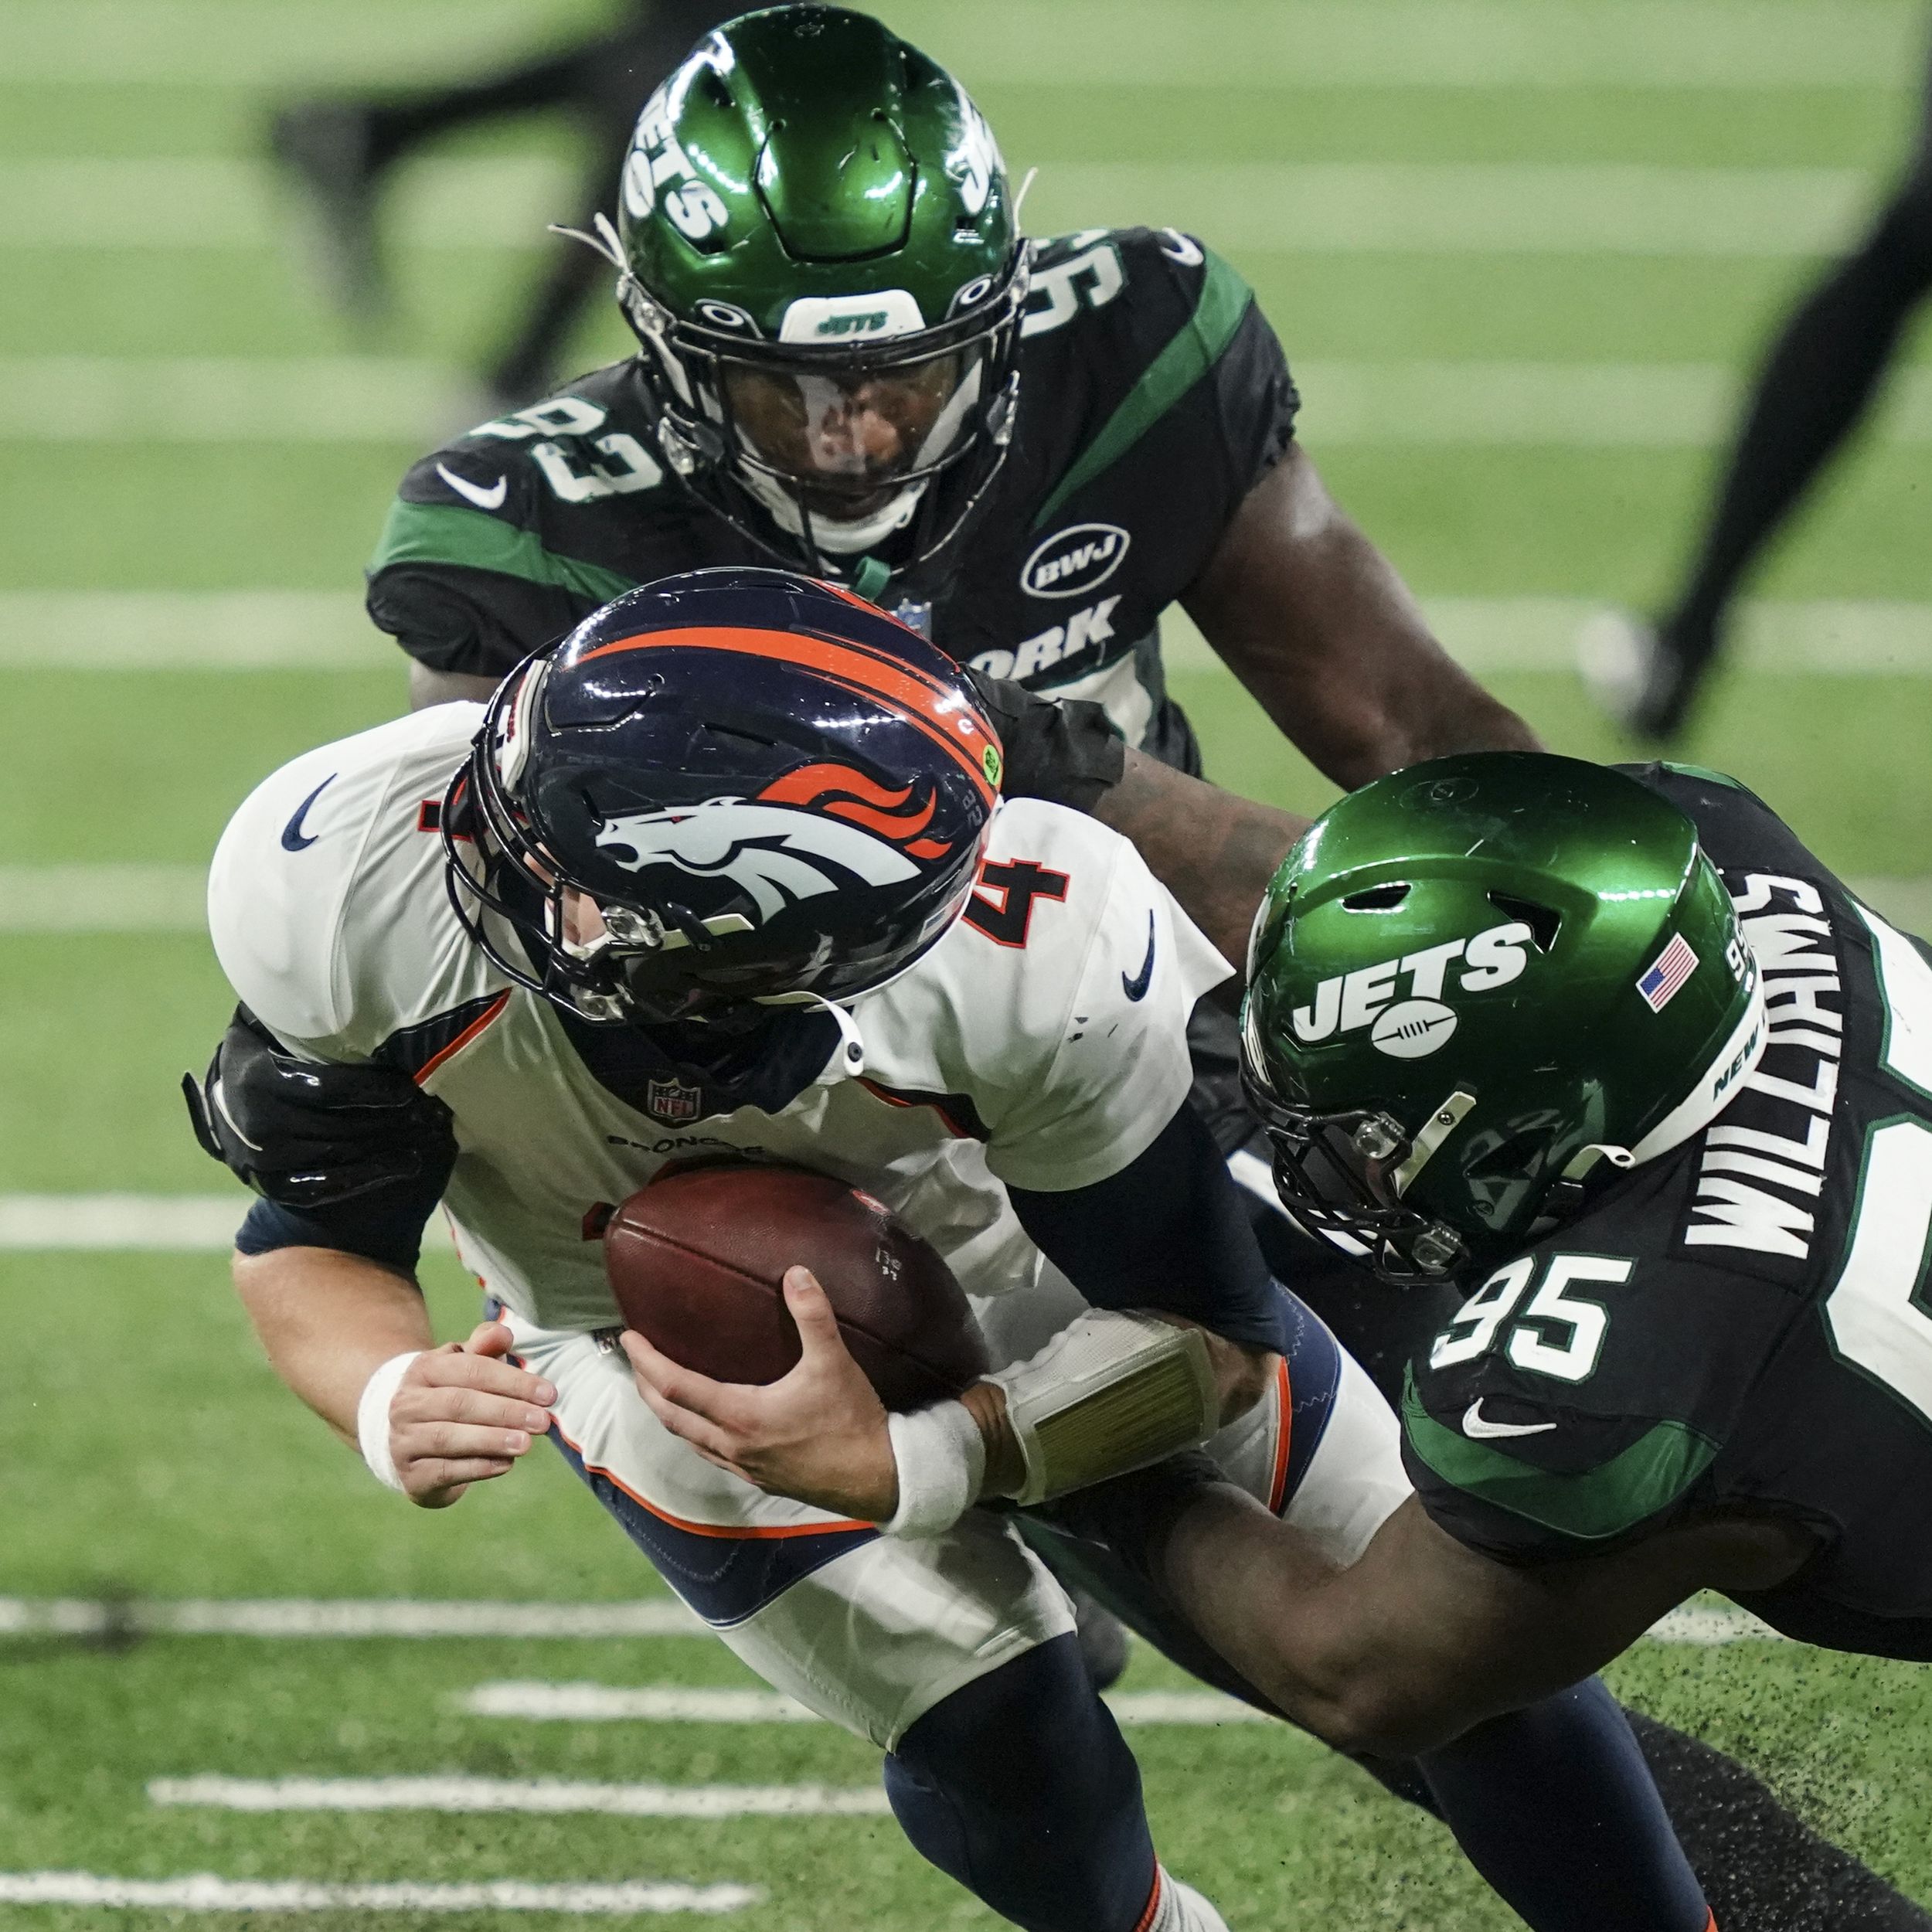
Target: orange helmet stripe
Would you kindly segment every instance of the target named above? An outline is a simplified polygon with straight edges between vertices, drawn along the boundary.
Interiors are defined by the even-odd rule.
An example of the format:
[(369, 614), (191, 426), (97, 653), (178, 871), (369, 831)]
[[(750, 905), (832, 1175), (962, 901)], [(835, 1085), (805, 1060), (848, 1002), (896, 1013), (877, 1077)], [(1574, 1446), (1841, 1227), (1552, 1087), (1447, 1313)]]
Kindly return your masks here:
[(995, 787), (987, 775), (984, 752), (988, 746), (998, 753), (998, 740), (977, 709), (963, 706), (955, 690), (913, 668), (860, 646), (805, 634), (723, 627), (703, 627), (655, 631), (600, 645), (578, 661), (586, 663), (609, 655), (655, 648), (717, 650), (804, 665), (826, 675), (918, 727), (947, 752), (971, 777), (988, 804), (995, 796)]

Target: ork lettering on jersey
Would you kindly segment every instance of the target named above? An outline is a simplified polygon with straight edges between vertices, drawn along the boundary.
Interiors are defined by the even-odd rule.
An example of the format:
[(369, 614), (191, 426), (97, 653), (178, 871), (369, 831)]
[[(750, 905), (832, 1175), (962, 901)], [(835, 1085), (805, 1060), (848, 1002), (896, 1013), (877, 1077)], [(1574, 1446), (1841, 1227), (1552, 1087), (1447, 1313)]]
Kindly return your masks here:
[(1806, 880), (1751, 873), (1731, 890), (1744, 936), (1759, 964), (1767, 1013), (1767, 1046), (1762, 1059), (1743, 1085), (1755, 1098), (1744, 1111), (1760, 1125), (1736, 1124), (1726, 1117), (1706, 1131), (1689, 1223), (1681, 1239), (1688, 1247), (1724, 1247), (1804, 1260), (1809, 1256), (1828, 1148), (1842, 1047), (1842, 985), (1835, 934), (1821, 893)]
[(1065, 624), (1055, 626), (1019, 643), (1010, 650), (996, 649), (980, 653), (971, 660), (972, 667), (989, 675), (1027, 683), (1093, 651), (1105, 657), (1100, 648), (1113, 640), (1115, 634), (1111, 617), (1121, 600), (1117, 594), (1074, 613)]

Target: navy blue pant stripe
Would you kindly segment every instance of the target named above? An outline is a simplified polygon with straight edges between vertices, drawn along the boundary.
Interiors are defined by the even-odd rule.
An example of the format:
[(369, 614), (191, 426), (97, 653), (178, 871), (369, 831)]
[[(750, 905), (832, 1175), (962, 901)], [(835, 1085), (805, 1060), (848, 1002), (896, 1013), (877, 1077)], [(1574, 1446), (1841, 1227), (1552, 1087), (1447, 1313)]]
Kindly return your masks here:
[(1342, 1363), (1340, 1347), (1325, 1324), (1297, 1297), (1277, 1283), (1291, 1402), (1288, 1462), (1278, 1507), (1284, 1512), (1297, 1492), (1326, 1432), (1340, 1382)]
[(876, 1529), (845, 1528), (783, 1537), (704, 1535), (685, 1528), (649, 1510), (615, 1483), (606, 1472), (587, 1465), (580, 1452), (553, 1427), (549, 1434), (571, 1467), (671, 1587), (699, 1617), (714, 1627), (726, 1628), (744, 1621), (804, 1577), (877, 1536)]

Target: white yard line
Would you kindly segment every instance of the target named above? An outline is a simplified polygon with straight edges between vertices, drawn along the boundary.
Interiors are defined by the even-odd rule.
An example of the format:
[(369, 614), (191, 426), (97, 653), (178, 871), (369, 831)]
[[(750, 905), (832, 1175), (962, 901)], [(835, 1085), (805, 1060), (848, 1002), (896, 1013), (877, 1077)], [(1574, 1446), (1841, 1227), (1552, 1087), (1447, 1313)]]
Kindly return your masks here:
[[(348, 670), (399, 677), (402, 665), (393, 642), (370, 624), (355, 591), (207, 591), (84, 592), (0, 590), (0, 668), (100, 671)], [(1842, 600), (1746, 603), (1740, 608), (1733, 646), (1737, 664), (1753, 673), (1932, 675), (1932, 604)], [(1577, 631), (1601, 604), (1590, 599), (1436, 597), (1423, 600), (1433, 627), (1462, 662), (1478, 671), (1570, 671)], [(1169, 666), (1182, 671), (1219, 668), (1220, 664), (1177, 606), (1164, 621)]]
[(204, 1808), (244, 1812), (421, 1811), (443, 1813), (519, 1813), (549, 1815), (587, 1815), (713, 1820), (749, 1818), (876, 1816), (890, 1811), (884, 1790), (871, 1787), (838, 1787), (814, 1784), (771, 1785), (617, 1784), (548, 1779), (515, 1780), (462, 1776), (257, 1779), (206, 1775), (150, 1781), (147, 1795), (156, 1805)]
[[(1740, 607), (1730, 645), (1731, 662), (1750, 675), (1932, 676), (1932, 604), (1882, 601), (1748, 601)], [(1578, 632), (1604, 604), (1588, 598), (1532, 597), (1423, 597), (1423, 607), (1435, 633), (1465, 667), (1485, 675), (1500, 672), (1574, 672)], [(1219, 670), (1222, 664), (1178, 606), (1163, 618), (1164, 650), (1170, 668), (1180, 671)], [(5, 633), (5, 600), (0, 597), (0, 635)]]
[[(1812, 256), (1844, 246), (1878, 191), (1876, 177), (1845, 168), (1695, 168), (1636, 163), (1128, 162), (1048, 162), (1028, 200), (1029, 229), (1042, 236), (1092, 225), (1172, 223), (1226, 250), (1408, 254), (1531, 253), (1787, 257)], [(13, 158), (0, 162), (0, 247), (130, 250), (260, 249), (280, 246), (289, 219), (264, 165), (211, 157)], [(549, 222), (577, 220), (579, 187), (567, 171), (538, 158), (423, 162), (398, 181), (385, 231), (401, 247), (467, 250), (542, 244)]]
[(0, 866), (0, 933), (140, 933), (205, 931), (206, 867), (173, 864)]
[[(889, 10), (893, 25), (957, 67), (968, 86), (1017, 83), (1074, 90), (1119, 83), (1226, 83), (1226, 49), (1239, 48), (1239, 80), (1249, 86), (1417, 87), (1901, 88), (1916, 77), (1917, 10), (1894, 5), (1837, 4), (1826, 9), (1797, 0), (1621, 0), (1556, 8), (1505, 0), (1226, 0), (1179, 9), (1150, 0), (984, 0), (965, 16), (940, 0), (904, 0)], [(11, 0), (0, 18), (0, 73), (9, 82), (249, 87), (396, 78), (396, 69), (445, 68), (453, 46), (480, 67), (479, 41), (511, 46), (540, 31), (526, 5), (424, 4), (384, 8), (354, 0), (338, 7), (228, 0)]]
[[(252, 1198), (240, 1191), (222, 1195), (186, 1196), (122, 1194), (82, 1195), (0, 1194), (0, 1251), (151, 1252), (211, 1253), (228, 1251)], [(0, 932), (22, 930), (9, 925), (0, 913)], [(0, 1611), (0, 1630), (6, 1628), (4, 1611)]]
[(135, 1600), (121, 1604), (85, 1599), (0, 1597), (0, 1635), (213, 1635), (270, 1639), (416, 1639), (483, 1638), (602, 1640), (695, 1637), (710, 1634), (708, 1628), (678, 1600), (663, 1598), (590, 1603), (341, 1599)]
[(0, 668), (56, 668), (92, 670), (362, 670), (400, 675), (393, 643), (372, 625), (355, 593), (293, 590), (77, 592), (0, 591)]
[(1725, 1645), (1742, 1640), (1785, 1641), (1780, 1634), (1750, 1613), (1737, 1607), (1722, 1603), (1688, 1604), (1667, 1614), (1648, 1634), (1659, 1641), (1704, 1646)]
[(306, 444), (392, 441), (413, 451), (460, 432), (488, 413), (471, 405), (462, 379), (440, 365), (393, 358), (324, 357), (155, 359), (55, 356), (0, 359), (0, 440), (85, 444), (248, 442)]
[(760, 1887), (732, 1883), (691, 1884), (645, 1880), (617, 1883), (539, 1883), (508, 1879), (461, 1883), (404, 1881), (343, 1884), (298, 1879), (235, 1880), (204, 1873), (164, 1879), (118, 1878), (71, 1871), (0, 1872), (0, 1905), (57, 1905), (117, 1910), (204, 1912), (471, 1912), (495, 1910), (608, 1917), (679, 1913), (726, 1913), (761, 1903), (766, 1895)]
[[(0, 440), (61, 444), (267, 444), (280, 447), (379, 442), (413, 451), (459, 433), (483, 413), (455, 374), (434, 363), (372, 357), (142, 359), (101, 357), (0, 357)], [(1294, 365), (1304, 401), (1298, 430), (1315, 453), (1338, 447), (1543, 447), (1553, 449), (1683, 450), (1709, 447), (1728, 437), (1737, 410), (1738, 373), (1722, 365), (1458, 361), (1313, 362)], [(1879, 406), (1872, 432), (1880, 442), (1915, 447), (1932, 444), (1932, 366), (1915, 365), (1899, 371)]]
[[(614, 1602), (569, 1603), (385, 1599), (96, 1600), (0, 1597), (0, 1636), (219, 1635), (270, 1639), (482, 1638), (607, 1640), (696, 1637), (712, 1634), (682, 1603), (662, 1598)], [(776, 1712), (779, 1693), (750, 1689), (703, 1691), (506, 1682), (484, 1685), (464, 1697), (463, 1706), (483, 1716), (542, 1716), (539, 1695), (578, 1699), (583, 1707), (555, 1714), (593, 1719), (603, 1713), (590, 1707), (610, 1699), (727, 1699), (718, 1709)], [(1727, 1604), (1700, 1603), (1669, 1613), (1649, 1634), (1662, 1641), (1710, 1644), (1774, 1634), (1750, 1614)], [(1177, 1714), (1221, 1707), (1218, 1692), (1125, 1692), (1120, 1699), (1141, 1723), (1221, 1721)], [(782, 1714), (734, 1717), (713, 1713), (690, 1722), (800, 1721)], [(641, 1709), (609, 1712), (614, 1716), (660, 1715)]]
[[(738, 1724), (821, 1722), (809, 1708), (778, 1692), (747, 1688), (697, 1688), (667, 1685), (620, 1686), (590, 1682), (555, 1682), (518, 1680), (485, 1683), (455, 1698), (456, 1707), (469, 1715), (540, 1721), (601, 1722), (631, 1721)], [(1206, 1726), (1231, 1722), (1267, 1721), (1261, 1713), (1213, 1690), (1111, 1692), (1104, 1699), (1118, 1720), (1126, 1726)]]

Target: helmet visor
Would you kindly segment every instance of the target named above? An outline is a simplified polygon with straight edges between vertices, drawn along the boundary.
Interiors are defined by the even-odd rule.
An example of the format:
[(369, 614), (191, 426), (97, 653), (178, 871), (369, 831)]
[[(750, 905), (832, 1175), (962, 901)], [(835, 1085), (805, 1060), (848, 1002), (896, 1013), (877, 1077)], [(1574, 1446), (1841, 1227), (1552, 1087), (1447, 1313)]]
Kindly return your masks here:
[(930, 473), (969, 444), (966, 430), (983, 387), (986, 345), (982, 340), (917, 360), (881, 366), (789, 365), (720, 359), (723, 391), (742, 456), (798, 491), (808, 508), (824, 515), (852, 518), (869, 514), (909, 483)]

